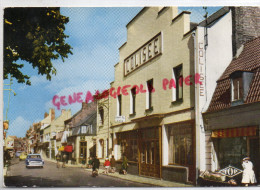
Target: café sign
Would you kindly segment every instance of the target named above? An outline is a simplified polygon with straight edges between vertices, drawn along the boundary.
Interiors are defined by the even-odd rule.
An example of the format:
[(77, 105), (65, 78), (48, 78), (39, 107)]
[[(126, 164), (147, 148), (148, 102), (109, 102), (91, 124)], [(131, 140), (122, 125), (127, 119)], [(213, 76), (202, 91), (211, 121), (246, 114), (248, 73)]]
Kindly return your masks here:
[(232, 177), (233, 177), (243, 172), (243, 171), (230, 165), (229, 166), (225, 168), (220, 170), (219, 173), (220, 173), (226, 176), (231, 178)]
[(137, 69), (141, 66), (148, 62), (154, 58), (162, 54), (162, 37), (161, 33), (159, 33), (150, 40), (147, 42), (133, 53), (124, 60), (124, 74), (126, 75), (132, 72)]

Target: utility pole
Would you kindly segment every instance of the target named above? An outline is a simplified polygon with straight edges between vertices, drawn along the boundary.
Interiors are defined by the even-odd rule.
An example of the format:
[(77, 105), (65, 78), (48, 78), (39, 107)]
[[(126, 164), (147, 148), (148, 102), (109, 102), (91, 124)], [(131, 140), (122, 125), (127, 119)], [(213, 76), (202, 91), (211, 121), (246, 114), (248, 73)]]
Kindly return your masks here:
[(13, 92), (14, 96), (16, 96), (16, 92), (15, 94), (14, 90), (11, 89), (11, 85), (13, 84), (12, 80), (13, 82), (12, 76), (10, 76), (10, 84), (3, 84), (5, 85), (9, 85), (9, 89), (5, 89), (3, 90), (8, 90), (9, 91), (8, 102), (6, 110), (6, 116), (5, 120), (8, 121), (7, 116), (7, 114), (9, 110), (10, 99), (11, 91)]

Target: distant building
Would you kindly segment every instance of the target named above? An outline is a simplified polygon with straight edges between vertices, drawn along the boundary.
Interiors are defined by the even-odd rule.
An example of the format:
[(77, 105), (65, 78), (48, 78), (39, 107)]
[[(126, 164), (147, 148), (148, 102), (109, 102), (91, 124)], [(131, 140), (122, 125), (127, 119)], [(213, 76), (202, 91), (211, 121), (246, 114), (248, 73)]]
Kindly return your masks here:
[[(68, 156), (69, 161), (73, 164), (81, 164), (83, 160), (86, 162), (89, 156), (94, 156), (96, 153), (96, 143), (95, 139), (96, 133), (96, 123), (97, 107), (96, 102), (88, 103), (82, 102), (82, 108), (78, 112), (71, 117), (64, 121), (65, 127), (63, 134), (61, 138), (61, 143), (64, 147), (64, 151)], [(71, 152), (71, 148), (73, 149)]]

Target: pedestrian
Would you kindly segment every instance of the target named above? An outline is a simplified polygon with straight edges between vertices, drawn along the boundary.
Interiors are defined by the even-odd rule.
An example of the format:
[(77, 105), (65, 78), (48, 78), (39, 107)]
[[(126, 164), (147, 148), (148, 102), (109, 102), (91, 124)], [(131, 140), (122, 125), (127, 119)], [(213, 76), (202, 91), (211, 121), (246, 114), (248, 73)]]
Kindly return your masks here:
[(123, 156), (122, 168), (121, 169), (123, 174), (126, 175), (127, 173), (128, 164), (128, 160), (127, 160), (126, 156)]
[(62, 155), (63, 160), (61, 161), (63, 161), (62, 168), (65, 168), (66, 160), (67, 162), (67, 157), (66, 153), (63, 153), (63, 157)]
[(60, 163), (59, 163), (61, 160), (61, 156), (59, 151), (56, 156), (57, 166), (58, 169), (60, 167)]
[(245, 184), (245, 186), (248, 186), (248, 184), (253, 184), (257, 183), (255, 176), (255, 174), (253, 170), (253, 163), (251, 162), (249, 157), (245, 157), (242, 162), (242, 166), (244, 170), (243, 169), (243, 174), (241, 183)]
[(93, 160), (92, 167), (92, 176), (94, 177), (98, 176), (98, 172), (100, 164), (100, 161), (99, 160), (95, 155)]
[(106, 158), (104, 164), (105, 170), (105, 174), (109, 174), (108, 173), (110, 166), (111, 162), (110, 164), (109, 158)]
[(92, 157), (89, 157), (88, 163), (87, 167), (90, 169), (91, 167), (92, 169), (93, 161)]
[(83, 156), (83, 154), (81, 154), (81, 158), (82, 156), (83, 157), (81, 162), (82, 165), (81, 168), (84, 168), (86, 163), (86, 161), (84, 157)]
[(116, 166), (116, 162), (113, 154), (112, 157), (110, 160), (111, 173), (114, 173), (116, 171), (116, 167), (114, 166)]

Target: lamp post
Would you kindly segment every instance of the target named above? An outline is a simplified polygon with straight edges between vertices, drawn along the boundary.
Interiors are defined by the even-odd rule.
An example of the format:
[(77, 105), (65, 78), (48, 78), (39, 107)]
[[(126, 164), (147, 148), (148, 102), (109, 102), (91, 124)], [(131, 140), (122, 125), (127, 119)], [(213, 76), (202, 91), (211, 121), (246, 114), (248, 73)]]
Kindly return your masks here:
[(16, 96), (16, 94), (12, 88), (11, 90), (11, 85), (14, 83), (12, 82), (13, 80), (11, 75), (10, 80), (10, 84), (3, 84), (5, 85), (9, 85), (10, 86), (9, 89), (5, 89), (3, 90), (8, 90), (9, 91), (8, 100), (8, 104), (6, 110), (6, 116), (5, 120), (7, 121), (7, 114), (9, 110), (10, 99), (11, 91), (13, 92), (14, 96)]

